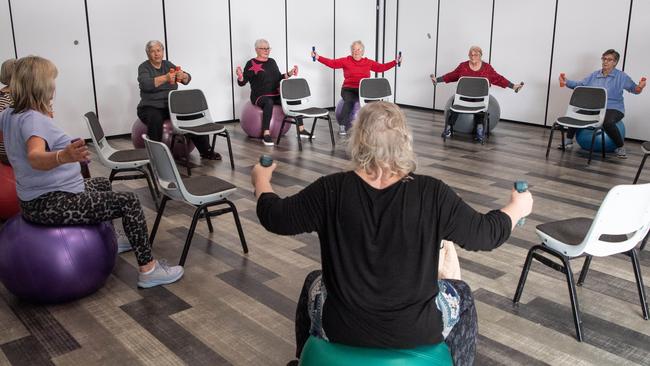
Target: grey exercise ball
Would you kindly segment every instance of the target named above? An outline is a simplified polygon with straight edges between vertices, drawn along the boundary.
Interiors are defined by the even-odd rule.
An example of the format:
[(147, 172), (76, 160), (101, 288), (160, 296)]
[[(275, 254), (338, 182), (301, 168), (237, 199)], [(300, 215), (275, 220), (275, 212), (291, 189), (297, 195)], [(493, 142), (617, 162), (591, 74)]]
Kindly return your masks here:
[[(454, 126), (453, 132), (466, 133), (473, 133), (475, 127), (474, 124), (473, 114), (459, 114), (458, 118)], [(489, 127), (490, 131), (494, 130), (500, 118), (500, 107), (498, 102), (491, 94), (490, 96), (488, 109), (489, 115)], [(445, 105), (444, 114), (445, 122), (448, 115), (450, 107), (452, 104), (454, 99), (454, 95), (452, 95)]]

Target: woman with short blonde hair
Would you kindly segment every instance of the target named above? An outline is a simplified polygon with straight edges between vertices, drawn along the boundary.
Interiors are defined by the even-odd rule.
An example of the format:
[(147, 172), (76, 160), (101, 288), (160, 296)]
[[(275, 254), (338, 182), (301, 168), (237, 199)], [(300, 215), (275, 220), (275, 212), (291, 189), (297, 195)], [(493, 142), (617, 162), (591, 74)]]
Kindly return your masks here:
[[(0, 83), (5, 85), (0, 91), (0, 112), (14, 104), (11, 95), (11, 91), (10, 84), (15, 64), (16, 59), (9, 59), (4, 61), (0, 67)], [(0, 130), (0, 162), (9, 165), (9, 162), (6, 154), (4, 145), (2, 132)]]
[(404, 115), (396, 105), (386, 102), (374, 102), (363, 107), (351, 132), (350, 149), (354, 170), (323, 176), (293, 196), (282, 198), (275, 194), (270, 183), (275, 164), (265, 168), (258, 164), (252, 170), (252, 180), (258, 200), (257, 209), (258, 219), (267, 230), (284, 236), (316, 231), (320, 242), (322, 271), (313, 271), (307, 276), (298, 303), (296, 318), (296, 357), (300, 355), (309, 335), (337, 343), (361, 347), (394, 348), (411, 348), (445, 342), (449, 345), (455, 365), (473, 365), (477, 332), (477, 317), (469, 286), (462, 281), (438, 279), (437, 274), (441, 239), (450, 240), (469, 250), (491, 250), (505, 242), (518, 220), (529, 213), (532, 207), (532, 198), (529, 192), (519, 193), (512, 190), (510, 203), (501, 209), (482, 214), (471, 208), (441, 180), (413, 173), (416, 166), (411, 137)]

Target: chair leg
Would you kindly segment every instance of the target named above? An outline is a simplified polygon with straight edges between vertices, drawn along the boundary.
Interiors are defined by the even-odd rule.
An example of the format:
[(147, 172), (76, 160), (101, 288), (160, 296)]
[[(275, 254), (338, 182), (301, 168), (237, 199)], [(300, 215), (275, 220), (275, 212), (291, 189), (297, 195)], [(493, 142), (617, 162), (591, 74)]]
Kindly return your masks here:
[(230, 208), (234, 218), (240, 240), (243, 250), (244, 253), (248, 253), (248, 249), (244, 234), (236, 206), (230, 201), (226, 200), (225, 203), (228, 204)]
[(110, 183), (112, 183), (117, 173), (117, 170), (113, 169), (112, 169), (109, 175), (109, 178), (108, 179)]
[(179, 263), (180, 266), (184, 266), (188, 253), (189, 249), (197, 224), (202, 212), (206, 207), (205, 205), (200, 205), (195, 211), (193, 215), (192, 221), (188, 232), (182, 253)]
[(640, 246), (639, 251), (640, 251), (644, 250), (647, 243), (648, 239), (650, 236), (650, 231), (645, 237), (642, 242)]
[[(557, 124), (555, 122), (551, 128), (549, 139), (546, 152), (546, 159), (548, 159), (549, 154), (552, 142), (554, 132), (556, 128)], [(564, 139), (562, 139), (562, 144), (564, 144)]]
[(210, 216), (207, 206), (203, 211), (204, 211), (204, 213), (208, 227), (210, 233), (213, 233), (214, 231)]
[(328, 122), (330, 134), (332, 146), (332, 149), (336, 148), (335, 147), (335, 141), (333, 128), (331, 118), (328, 112), (327, 118), (326, 118)]
[(590, 148), (588, 161), (588, 165), (589, 165), (592, 159), (592, 157), (595, 141), (597, 130), (595, 130), (592, 135), (591, 143)]
[(295, 117), (296, 125), (297, 140), (298, 140), (299, 151), (302, 151), (302, 143), (300, 134), (300, 130), (299, 125), (303, 125), (303, 129), (304, 127), (303, 121), (302, 117)]
[(158, 188), (157, 182), (155, 178), (155, 177), (151, 164), (147, 164), (146, 166), (150, 179), (152, 179), (153, 184), (156, 195), (156, 197), (160, 197), (160, 192)]
[(591, 261), (593, 257), (591, 255), (587, 255), (583, 264), (583, 265), (577, 284), (577, 286), (582, 286), (583, 284), (590, 266)]
[(634, 247), (633, 249), (628, 252), (631, 258), (635, 275), (637, 287), (641, 304), (643, 316), (644, 320), (648, 320), (648, 306), (641, 272), (641, 268), (639, 263), (637, 251)]
[(231, 170), (235, 170), (234, 160), (231, 142), (230, 136), (228, 131), (226, 129), (223, 133), (223, 137), (224, 135), (226, 138), (228, 147)]
[(602, 160), (604, 161), (606, 156), (605, 145), (605, 132), (602, 128), (601, 130), (601, 144)]
[(523, 266), (518, 285), (513, 300), (513, 305), (518, 305), (520, 298), (522, 294), (523, 290), (532, 262), (534, 252), (538, 249), (539, 245), (536, 245), (531, 248), (528, 253), (526, 259), (524, 266)]
[(160, 204), (156, 218), (150, 235), (149, 236), (149, 242), (152, 247), (153, 245), (154, 239), (158, 229), (166, 204), (169, 199), (167, 196), (163, 195)]
[(285, 117), (282, 122), (281, 125), (278, 135), (276, 142), (276, 145), (279, 145), (281, 138), (282, 134), (281, 132), (283, 131), (285, 123), (286, 123), (287, 119), (286, 117)]
[(153, 182), (152, 176), (150, 176), (146, 169), (142, 168), (138, 169), (141, 171), (146, 181), (156, 209), (158, 209), (159, 205), (158, 202), (158, 198), (154, 183)]
[(571, 302), (574, 321), (576, 332), (576, 336), (578, 341), (582, 342), (583, 340), (582, 330), (579, 310), (579, 306), (576, 291), (573, 274), (570, 265), (568, 257), (563, 257), (562, 260), (565, 269), (565, 273)]
[(190, 140), (184, 133), (182, 136), (184, 147), (185, 156), (185, 160), (188, 178), (191, 175), (190, 159), (190, 155), (189, 148)]
[(649, 154), (644, 154), (643, 158), (635, 177), (633, 184), (636, 184), (640, 176), (641, 172), (643, 168), (647, 158)]

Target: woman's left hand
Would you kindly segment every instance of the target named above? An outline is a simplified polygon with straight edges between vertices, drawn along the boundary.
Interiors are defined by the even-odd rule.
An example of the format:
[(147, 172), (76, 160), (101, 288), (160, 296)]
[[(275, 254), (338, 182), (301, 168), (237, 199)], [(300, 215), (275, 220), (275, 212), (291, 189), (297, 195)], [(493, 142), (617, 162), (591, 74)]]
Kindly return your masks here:
[(293, 76), (297, 76), (298, 74), (298, 66), (296, 65), (294, 65), (292, 69), (289, 71), (288, 75), (289, 77)]
[(403, 59), (401, 53), (400, 53), (397, 58), (396, 61), (397, 64), (401, 64)]
[(523, 87), (524, 84), (523, 83), (519, 83), (519, 84), (514, 85), (513, 89), (515, 93), (519, 92)]
[(187, 77), (187, 74), (181, 70), (175, 73), (176, 78), (176, 82), (180, 83), (184, 83)]

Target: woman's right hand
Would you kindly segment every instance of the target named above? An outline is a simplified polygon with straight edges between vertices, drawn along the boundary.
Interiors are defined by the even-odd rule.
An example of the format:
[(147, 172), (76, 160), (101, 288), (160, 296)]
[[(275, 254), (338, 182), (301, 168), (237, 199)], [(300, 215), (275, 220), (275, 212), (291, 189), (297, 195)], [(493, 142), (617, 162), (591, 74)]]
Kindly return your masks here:
[(240, 81), (244, 80), (243, 79), (243, 71), (240, 65), (236, 67), (236, 71), (237, 79)]
[(61, 154), (60, 158), (61, 162), (65, 163), (76, 162), (82, 162), (90, 160), (90, 153), (83, 139), (80, 139), (73, 142), (66, 146), (64, 150), (59, 154)]
[(507, 206), (512, 206), (516, 215), (520, 218), (528, 216), (532, 211), (533, 201), (532, 194), (527, 190), (523, 192), (519, 192), (512, 188), (510, 202)]
[(436, 76), (434, 74), (430, 74), (430, 77), (433, 84), (436, 85), (437, 83)]
[(558, 80), (559, 80), (560, 85), (566, 85), (567, 79), (564, 73), (560, 73)]
[(311, 57), (315, 58), (315, 60), (318, 60), (319, 58), (319, 56), (316, 51), (311, 51)]

